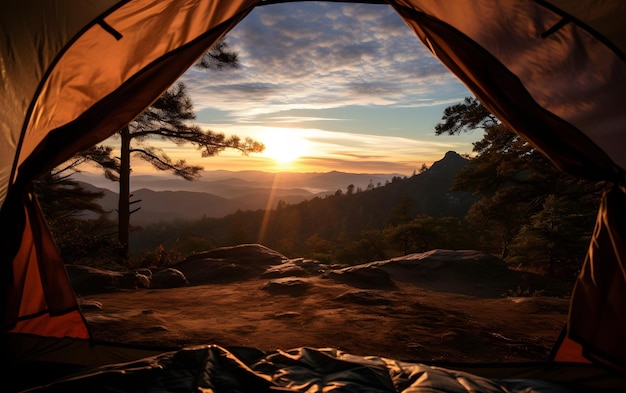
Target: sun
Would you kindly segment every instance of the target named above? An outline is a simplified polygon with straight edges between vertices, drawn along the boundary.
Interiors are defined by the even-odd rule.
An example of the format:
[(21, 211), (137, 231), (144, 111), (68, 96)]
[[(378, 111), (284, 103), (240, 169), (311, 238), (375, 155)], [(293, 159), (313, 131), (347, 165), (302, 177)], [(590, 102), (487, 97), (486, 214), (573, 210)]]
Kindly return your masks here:
[(310, 147), (310, 143), (304, 138), (298, 135), (297, 131), (290, 129), (265, 129), (263, 134), (259, 139), (265, 145), (265, 149), (262, 155), (271, 158), (281, 165), (290, 164), (302, 156), (308, 154)]

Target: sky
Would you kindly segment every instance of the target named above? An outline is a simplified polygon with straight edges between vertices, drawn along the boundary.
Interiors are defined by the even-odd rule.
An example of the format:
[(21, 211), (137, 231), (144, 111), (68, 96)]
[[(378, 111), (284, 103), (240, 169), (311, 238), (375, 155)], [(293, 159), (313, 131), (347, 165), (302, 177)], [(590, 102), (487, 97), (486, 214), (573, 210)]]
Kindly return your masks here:
[[(451, 150), (462, 154), (471, 152), (473, 142), (483, 135), (435, 136), (434, 129), (446, 107), (459, 102), (472, 94), (427, 49), (389, 5), (297, 2), (258, 7), (225, 36), (226, 41), (239, 57), (240, 68), (208, 71), (193, 67), (181, 78), (190, 93), (197, 115), (196, 122), (204, 128), (230, 135), (252, 138), (267, 145), (264, 153), (245, 156), (235, 151), (226, 151), (215, 157), (203, 158), (190, 147), (165, 146), (172, 159), (184, 157), (188, 162), (202, 166), (207, 170), (215, 169), (308, 172), (396, 173), (410, 175), (424, 163), (429, 165)], [(142, 172), (139, 162), (133, 162), (134, 173)]]

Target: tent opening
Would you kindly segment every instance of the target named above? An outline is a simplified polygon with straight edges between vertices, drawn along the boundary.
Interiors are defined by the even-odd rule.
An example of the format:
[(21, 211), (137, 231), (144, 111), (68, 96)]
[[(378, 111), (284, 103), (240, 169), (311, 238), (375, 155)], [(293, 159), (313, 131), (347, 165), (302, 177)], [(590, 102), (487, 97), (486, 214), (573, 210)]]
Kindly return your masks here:
[[(518, 214), (520, 219), (492, 220), (497, 229), (475, 226), (485, 216), (473, 209), (472, 226), (467, 219), (471, 206), (480, 199), (469, 190), (450, 191), (454, 176), (470, 162), (460, 154), (475, 156), (471, 146), (483, 138), (483, 129), (457, 135), (433, 135), (447, 108), (471, 95), (414, 37), (413, 33), (389, 5), (331, 4), (283, 4), (257, 8), (224, 37), (239, 57), (240, 68), (207, 71), (193, 66), (182, 78), (197, 113), (196, 123), (212, 130), (255, 138), (266, 145), (266, 151), (243, 156), (239, 151), (225, 151), (214, 157), (202, 158), (189, 146), (178, 147), (154, 137), (142, 145), (163, 148), (175, 159), (193, 160), (210, 170), (194, 183), (155, 170), (140, 155), (132, 158), (131, 203), (139, 209), (131, 215), (130, 245), (133, 254), (127, 266), (118, 265), (114, 251), (103, 249), (97, 258), (74, 256), (79, 261), (67, 267), (95, 340), (166, 346), (182, 346), (215, 343), (225, 346), (250, 346), (268, 351), (274, 348), (333, 347), (356, 353), (429, 361), (522, 362), (546, 360), (566, 322), (573, 280), (584, 255), (598, 200), (592, 198), (587, 210), (588, 238), (578, 239), (579, 259), (561, 263), (564, 272), (549, 271), (542, 263), (555, 260), (538, 251), (530, 257), (523, 254), (553, 239), (539, 237), (530, 216), (541, 226), (548, 220), (565, 220), (550, 205), (566, 202), (545, 189), (528, 191), (537, 205), (522, 211), (532, 198), (514, 199), (523, 188), (493, 188), (512, 208), (498, 214)], [(99, 216), (78, 224), (98, 226), (102, 234), (115, 232), (118, 184), (92, 169), (75, 177), (105, 186), (109, 225)], [(254, 209), (235, 208), (216, 217), (199, 212), (188, 192), (199, 198), (220, 194), (227, 202), (255, 198), (253, 180), (259, 184)], [(346, 180), (321, 189), (309, 173), (340, 172)], [(537, 182), (537, 168), (527, 167), (512, 170), (507, 181)], [(506, 143), (519, 154), (538, 154), (515, 137)], [(500, 239), (509, 230), (513, 253), (503, 259)], [(101, 144), (119, 150), (120, 137), (115, 135)], [(64, 241), (73, 249), (76, 233), (65, 229)], [(487, 198), (481, 202), (494, 214), (496, 202)], [(229, 193), (229, 176), (235, 179), (240, 189)], [(297, 184), (312, 191), (293, 196)], [(267, 167), (251, 176), (240, 170)], [(210, 255), (225, 247), (223, 261)], [(509, 165), (521, 165), (523, 161), (504, 158)], [(83, 264), (106, 270), (91, 273)], [(179, 212), (187, 204), (192, 215)], [(173, 195), (171, 206), (162, 198)], [(244, 119), (230, 124), (223, 119)], [(97, 285), (95, 273), (103, 274)]]

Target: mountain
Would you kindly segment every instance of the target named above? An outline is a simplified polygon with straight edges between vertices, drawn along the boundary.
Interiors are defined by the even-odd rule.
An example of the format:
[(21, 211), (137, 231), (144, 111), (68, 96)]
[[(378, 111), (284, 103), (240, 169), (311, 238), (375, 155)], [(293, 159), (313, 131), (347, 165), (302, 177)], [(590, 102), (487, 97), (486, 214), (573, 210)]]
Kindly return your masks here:
[[(241, 196), (256, 189), (284, 189), (301, 190), (295, 193), (304, 195), (333, 193), (338, 189), (344, 190), (351, 184), (365, 189), (370, 182), (383, 184), (394, 177), (403, 176), (399, 174), (358, 174), (333, 171), (325, 173), (304, 173), (284, 172), (274, 173), (259, 171), (236, 171), (217, 170), (213, 171), (202, 171), (199, 179), (195, 181), (187, 181), (169, 174), (153, 175), (131, 175), (131, 190), (135, 191), (143, 188), (155, 191), (183, 191), (206, 192), (226, 198), (231, 198)], [(75, 180), (113, 191), (117, 191), (118, 187), (117, 183), (105, 179), (101, 174), (81, 172), (74, 175)]]
[[(221, 218), (238, 211), (250, 211), (274, 209), (281, 200), (288, 205), (296, 205), (304, 201), (317, 199), (316, 204), (340, 190), (346, 195), (348, 185), (355, 185), (353, 195), (347, 195), (351, 202), (343, 209), (354, 217), (365, 214), (372, 216), (377, 211), (375, 222), (388, 217), (404, 203), (405, 214), (412, 216), (423, 214), (434, 216), (464, 216), (474, 199), (469, 193), (453, 193), (448, 190), (456, 174), (469, 161), (455, 152), (448, 152), (442, 159), (436, 162), (426, 171), (408, 178), (396, 175), (364, 174), (354, 174), (335, 171), (324, 173), (270, 173), (258, 171), (243, 171), (239, 172), (223, 171), (206, 172), (198, 182), (191, 182), (180, 179), (165, 179), (150, 175), (134, 176), (132, 180), (135, 187), (139, 184), (150, 185), (151, 188), (133, 188), (131, 200), (134, 208), (140, 209), (131, 215), (131, 225), (145, 225), (156, 222), (177, 219), (193, 220), (204, 217)], [(116, 192), (83, 183), (89, 189), (103, 191), (105, 195), (99, 202), (103, 208), (115, 214), (118, 201)], [(89, 176), (78, 176), (83, 179)]]
[[(276, 207), (279, 201), (294, 204), (319, 196), (333, 195), (338, 189), (346, 190), (349, 184), (365, 189), (371, 181), (382, 184), (399, 175), (393, 174), (356, 174), (333, 171), (326, 173), (271, 173), (259, 171), (218, 171), (204, 171), (199, 181), (191, 181), (166, 176), (146, 175), (131, 176), (132, 201), (138, 201), (133, 204), (133, 208), (139, 207), (138, 211), (132, 214), (130, 222), (134, 225), (144, 225), (154, 222), (176, 219), (196, 219), (204, 216), (219, 218), (240, 210), (263, 210)], [(117, 209), (118, 199), (116, 188), (118, 184), (107, 180), (99, 174), (79, 173), (74, 176), (84, 187), (93, 191), (101, 191), (105, 196), (98, 201), (102, 207), (113, 215)], [(94, 214), (86, 214), (85, 218), (92, 218)]]
[[(387, 219), (395, 214), (400, 214), (398, 210), (403, 210), (403, 214), (412, 217), (422, 214), (438, 217), (449, 216), (464, 217), (470, 207), (477, 199), (469, 193), (457, 192), (451, 192), (450, 188), (456, 175), (470, 161), (455, 152), (449, 150), (441, 160), (434, 162), (430, 168), (424, 172), (407, 178), (394, 178), (391, 183), (383, 187), (377, 187), (366, 192), (361, 192), (351, 195), (350, 206), (345, 208), (370, 214), (376, 211), (376, 218), (371, 218), (377, 221)], [(355, 212), (355, 216), (359, 214)]]

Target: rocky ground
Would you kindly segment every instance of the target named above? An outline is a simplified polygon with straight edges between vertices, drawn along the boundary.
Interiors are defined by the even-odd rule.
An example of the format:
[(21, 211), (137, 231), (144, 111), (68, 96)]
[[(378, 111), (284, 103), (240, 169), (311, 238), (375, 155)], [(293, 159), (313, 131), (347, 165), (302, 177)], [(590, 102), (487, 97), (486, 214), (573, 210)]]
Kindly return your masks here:
[[(136, 275), (68, 269), (87, 320), (97, 340), (171, 346), (203, 344), (217, 344), (225, 347), (246, 346), (268, 351), (301, 347), (333, 347), (357, 355), (373, 355), (412, 361), (510, 362), (544, 360), (565, 323), (569, 302), (563, 295), (564, 284), (526, 273), (509, 270), (501, 260), (482, 252), (441, 250), (350, 267), (330, 266), (304, 259), (289, 259), (260, 245), (245, 245), (199, 254), (168, 271), (142, 271), (138, 280)], [(97, 274), (109, 274), (109, 280), (99, 277), (99, 289), (94, 285)]]

